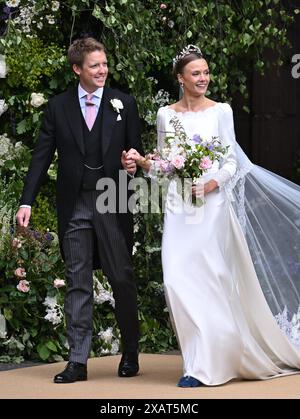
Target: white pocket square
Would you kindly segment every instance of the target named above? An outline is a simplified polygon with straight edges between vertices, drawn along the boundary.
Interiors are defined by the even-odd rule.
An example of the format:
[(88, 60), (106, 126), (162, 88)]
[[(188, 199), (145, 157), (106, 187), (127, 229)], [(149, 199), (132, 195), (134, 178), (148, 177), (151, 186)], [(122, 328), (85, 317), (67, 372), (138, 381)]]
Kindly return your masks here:
[(117, 118), (117, 121), (121, 121), (122, 119), (120, 113)]

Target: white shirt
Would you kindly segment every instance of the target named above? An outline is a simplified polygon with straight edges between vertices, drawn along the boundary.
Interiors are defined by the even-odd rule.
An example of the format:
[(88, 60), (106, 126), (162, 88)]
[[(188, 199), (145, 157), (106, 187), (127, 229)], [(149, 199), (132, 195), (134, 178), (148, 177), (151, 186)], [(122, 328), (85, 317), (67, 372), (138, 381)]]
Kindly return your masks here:
[[(78, 86), (78, 96), (82, 113), (85, 119), (86, 104), (85, 106), (85, 103), (86, 99), (85, 98), (89, 93), (85, 91), (79, 83)], [(103, 87), (100, 87), (92, 93), (93, 96), (91, 100), (95, 105), (96, 109), (96, 116), (99, 110), (103, 94)]]

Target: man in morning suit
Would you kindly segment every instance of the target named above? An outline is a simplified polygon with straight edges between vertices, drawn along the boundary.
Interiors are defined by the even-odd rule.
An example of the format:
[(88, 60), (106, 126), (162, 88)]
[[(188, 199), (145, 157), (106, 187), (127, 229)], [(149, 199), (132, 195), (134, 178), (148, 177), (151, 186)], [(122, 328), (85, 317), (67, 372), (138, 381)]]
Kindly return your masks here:
[(28, 227), (32, 205), (57, 149), (58, 157), (57, 186), (57, 203), (58, 231), (61, 250), (65, 263), (65, 273), (68, 287), (65, 299), (65, 310), (69, 351), (69, 361), (64, 371), (54, 377), (54, 383), (69, 383), (81, 380), (87, 380), (87, 363), (92, 341), (93, 276), (92, 271), (100, 266), (111, 284), (115, 301), (115, 315), (120, 329), (123, 353), (118, 370), (119, 377), (130, 377), (138, 374), (138, 344), (139, 334), (136, 287), (133, 276), (132, 258), (133, 230), (132, 212), (99, 212), (96, 207), (96, 202), (100, 192), (96, 188), (97, 181), (103, 177), (113, 179), (118, 188), (119, 171), (125, 169), (129, 180), (136, 170), (136, 164), (126, 157), (126, 152), (133, 147), (142, 153), (139, 118), (136, 103), (133, 97), (105, 86), (105, 82), (108, 74), (107, 59), (104, 46), (93, 38), (75, 40), (68, 50), (68, 58), (73, 70), (79, 78), (78, 86), (50, 99), (45, 111), (42, 125), (25, 182), (19, 210), (16, 217), (19, 226)]

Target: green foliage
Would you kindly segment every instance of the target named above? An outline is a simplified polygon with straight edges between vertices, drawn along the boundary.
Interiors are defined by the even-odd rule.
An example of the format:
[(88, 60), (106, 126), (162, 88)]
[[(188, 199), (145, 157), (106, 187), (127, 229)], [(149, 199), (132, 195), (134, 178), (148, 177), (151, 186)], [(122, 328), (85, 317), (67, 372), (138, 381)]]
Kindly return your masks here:
[[(67, 352), (62, 324), (50, 329), (45, 317), (45, 308), (44, 303), (46, 296), (52, 296), (55, 290), (58, 303), (62, 305), (63, 295), (58, 289), (53, 288), (53, 282), (55, 278), (59, 278), (63, 273), (63, 265), (59, 254), (57, 237), (54, 233), (43, 235), (33, 230), (20, 230), (13, 236), (10, 231), (6, 231), (1, 238), (2, 244), (0, 264), (1, 275), (0, 280), (0, 305), (7, 323), (8, 339), (4, 340), (0, 352), (2, 356), (11, 354), (14, 347), (13, 356), (29, 358), (54, 360), (58, 359), (53, 352), (57, 352), (64, 356)], [(22, 284), (29, 287), (29, 291), (22, 290), (16, 288)], [(54, 346), (60, 350), (53, 351)], [(47, 347), (50, 352), (47, 356)], [(47, 343), (52, 341), (52, 346)]]
[(20, 197), (23, 186), (23, 179), (27, 170), (30, 159), (30, 153), (27, 147), (20, 142), (14, 144), (5, 134), (0, 136), (0, 210), (5, 207), (6, 209), (6, 214), (15, 209), (18, 201)]
[(10, 70), (7, 77), (7, 82), (10, 87), (25, 89), (32, 92), (41, 90), (43, 87), (43, 79), (49, 79), (58, 71), (63, 67), (66, 61), (65, 54), (61, 48), (54, 44), (46, 45), (38, 38), (22, 38), (18, 36), (16, 37), (11, 37), (5, 52), (7, 63)]
[(57, 222), (55, 201), (52, 199), (55, 195), (55, 186), (49, 182), (42, 187), (40, 192), (38, 195), (32, 208), (31, 222), (35, 229), (39, 231), (45, 230), (45, 228), (51, 231), (57, 231)]
[(195, 0), (182, 3), (165, 1), (166, 8), (160, 8), (160, 2), (152, 1), (131, 1), (111, 0), (104, 5), (96, 1), (92, 15), (104, 25), (102, 37), (109, 51), (111, 72), (115, 80), (129, 87), (138, 99), (142, 114), (146, 113), (151, 103), (155, 86), (148, 78), (149, 74), (165, 79), (163, 84), (172, 86), (171, 63), (178, 50), (190, 43), (198, 44), (208, 59), (213, 77), (211, 93), (214, 98), (227, 100), (233, 92), (239, 90), (242, 94), (247, 96), (245, 75), (254, 67), (263, 72), (265, 64), (262, 60), (262, 52), (266, 47), (276, 49), (281, 53), (283, 46), (287, 45), (286, 26), (293, 19), (277, 1), (244, 1), (240, 3), (233, 1), (220, 2), (201, 0)]
[[(183, 46), (192, 43), (200, 46), (209, 64), (212, 77), (209, 94), (213, 99), (229, 101), (233, 93), (238, 91), (247, 99), (247, 75), (255, 68), (263, 72), (267, 64), (263, 59), (264, 49), (271, 48), (278, 52), (277, 66), (283, 61), (283, 52), (288, 45), (286, 35), (288, 26), (292, 21), (292, 8), (284, 9), (278, 0), (234, 1), (193, 0), (184, 2), (165, 0), (165, 7), (155, 0), (67, 0), (58, 3), (41, 0), (21, 0), (19, 7), (11, 9), (5, 20), (1, 17), (0, 55), (4, 55), (7, 67), (7, 75), (0, 79), (0, 99), (4, 99), (7, 106), (0, 120), (0, 229), (0, 306), (7, 323), (7, 335), (5, 339), (0, 336), (0, 360), (21, 360), (29, 357), (52, 361), (66, 356), (65, 327), (63, 318), (55, 325), (45, 318), (47, 308), (43, 303), (46, 297), (56, 298), (58, 305), (53, 310), (60, 314), (65, 288), (53, 288), (53, 280), (64, 275), (55, 233), (51, 233), (55, 240), (45, 240), (46, 229), (56, 232), (54, 188), (55, 163), (48, 173), (48, 179), (39, 194), (33, 209), (31, 233), (13, 231), (14, 218), (22, 188), (24, 175), (41, 121), (43, 106), (49, 97), (66, 89), (76, 81), (67, 64), (65, 55), (70, 42), (84, 33), (90, 34), (103, 41), (107, 48), (110, 74), (109, 83), (131, 93), (136, 97), (143, 122), (143, 141), (146, 152), (151, 150), (156, 146), (155, 118), (158, 108), (178, 99), (178, 86), (172, 75), (172, 59)], [(141, 350), (155, 352), (164, 351), (177, 346), (170, 323), (163, 292), (160, 253), (162, 214), (137, 214), (135, 221), (135, 247), (134, 262), (139, 295), (138, 299), (141, 330)], [(93, 346), (92, 355), (106, 354), (117, 350), (119, 336), (110, 299), (95, 305)], [(99, 301), (110, 294), (110, 288), (101, 274), (97, 273), (95, 284)], [(19, 280), (14, 273), (18, 267), (24, 267), (31, 291), (23, 292), (16, 289)], [(0, 0), (0, 16), (4, 16), (5, 0)], [(22, 142), (22, 152), (16, 150), (16, 142)], [(23, 14), (29, 14), (31, 19), (22, 19)], [(98, 279), (104, 284), (101, 290)]]

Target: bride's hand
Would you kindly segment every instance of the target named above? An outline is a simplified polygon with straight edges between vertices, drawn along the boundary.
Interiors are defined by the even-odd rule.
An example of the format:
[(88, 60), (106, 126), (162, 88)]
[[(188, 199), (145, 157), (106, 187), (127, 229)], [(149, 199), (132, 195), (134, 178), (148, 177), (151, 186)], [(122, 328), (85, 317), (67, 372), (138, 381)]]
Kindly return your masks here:
[(218, 187), (218, 183), (213, 179), (211, 179), (211, 180), (204, 184), (204, 195), (205, 195), (211, 192), (217, 188)]

